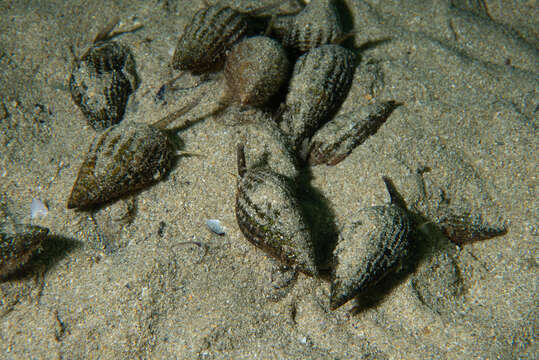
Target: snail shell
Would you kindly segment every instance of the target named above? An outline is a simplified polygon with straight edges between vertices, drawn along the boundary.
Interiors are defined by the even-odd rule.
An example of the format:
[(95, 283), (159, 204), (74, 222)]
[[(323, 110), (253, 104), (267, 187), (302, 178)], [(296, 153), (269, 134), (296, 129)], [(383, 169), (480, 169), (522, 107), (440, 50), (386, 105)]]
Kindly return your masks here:
[(308, 138), (334, 115), (344, 100), (350, 88), (353, 79), (355, 55), (350, 51), (338, 45), (324, 45), (310, 51), (299, 58), (295, 64), (285, 104), (285, 109), (282, 116), (281, 128), (289, 137), (296, 151), (302, 142)]
[(129, 96), (138, 86), (139, 81), (133, 56), (127, 47), (111, 41), (95, 43), (75, 64), (69, 80), (71, 94), (74, 102), (81, 110), (87, 119), (88, 123), (96, 130), (102, 130), (120, 122), (124, 114)]
[(377, 132), (381, 125), (385, 122), (392, 112), (399, 104), (393, 101), (389, 101), (381, 103), (365, 106), (356, 111), (337, 116), (318, 130), (311, 140), (307, 156), (309, 164), (314, 165), (324, 164), (331, 165), (336, 165), (347, 157), (355, 148), (363, 143), (369, 137)]
[(247, 23), (246, 16), (226, 6), (218, 5), (212, 5), (198, 11), (191, 20), (189, 24), (185, 27), (184, 32), (178, 41), (172, 60), (172, 67), (177, 70), (187, 70), (195, 72), (203, 72), (211, 70), (217, 66), (224, 57), (227, 50), (247, 32)]
[(142, 188), (163, 178), (172, 166), (173, 148), (166, 134), (155, 127), (144, 124), (121, 124), (109, 128), (95, 138), (80, 168), (67, 204), (67, 208), (87, 208), (105, 203)]
[(406, 254), (409, 246), (409, 235), (411, 227), (411, 220), (406, 210), (394, 203), (382, 206), (376, 206), (359, 210), (357, 215), (346, 223), (338, 239), (334, 254), (331, 288), (330, 308), (334, 310), (361, 293), (377, 282), (385, 275), (397, 266)]
[(301, 271), (312, 276), (318, 273), (315, 263), (314, 251), (310, 232), (303, 217), (292, 183), (289, 179), (267, 168), (256, 168), (246, 169), (243, 146), (238, 146), (238, 170), (240, 177), (238, 184), (236, 199), (236, 216), (239, 227), (247, 240), (287, 265), (296, 267)]
[(242, 126), (237, 126), (237, 140), (250, 149), (246, 155), (246, 165), (248, 168), (255, 167), (269, 167), (274, 171), (285, 176), (290, 179), (294, 179), (298, 177), (299, 173), (297, 159), (295, 155), (290, 150), (290, 145), (287, 138), (278, 127), (271, 115), (260, 109), (251, 107), (242, 107), (236, 106), (231, 108), (230, 115), (236, 119), (249, 119), (242, 122)]
[(32, 256), (40, 248), (43, 241), (48, 234), (49, 230), (43, 227), (31, 225), (7, 223), (0, 224), (0, 278), (3, 278), (19, 268), (25, 265)]
[(282, 87), (286, 82), (288, 78), (290, 64), (284, 49), (281, 44), (274, 40), (263, 36), (256, 36), (243, 40), (234, 46), (228, 55), (226, 60), (224, 72), (227, 86), (227, 96), (237, 103), (241, 105), (261, 106), (266, 104)]
[(281, 39), (284, 46), (301, 52), (305, 52), (322, 45), (336, 43), (339, 39), (343, 38), (343, 30), (341, 24), (340, 18), (333, 0), (312, 0), (299, 14), (278, 17), (273, 24), (272, 29), (276, 36)]

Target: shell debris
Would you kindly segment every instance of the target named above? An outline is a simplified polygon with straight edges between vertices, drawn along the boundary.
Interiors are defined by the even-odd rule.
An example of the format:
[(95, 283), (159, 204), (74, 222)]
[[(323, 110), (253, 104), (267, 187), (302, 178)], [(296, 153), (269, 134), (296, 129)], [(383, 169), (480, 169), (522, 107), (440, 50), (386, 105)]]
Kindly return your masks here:
[(37, 198), (33, 198), (31, 204), (30, 210), (32, 219), (41, 218), (47, 216), (48, 212), (48, 208), (47, 207), (41, 200)]
[(213, 232), (218, 235), (225, 235), (226, 233), (225, 229), (224, 228), (221, 224), (220, 220), (216, 219), (208, 219), (206, 222), (207, 227)]

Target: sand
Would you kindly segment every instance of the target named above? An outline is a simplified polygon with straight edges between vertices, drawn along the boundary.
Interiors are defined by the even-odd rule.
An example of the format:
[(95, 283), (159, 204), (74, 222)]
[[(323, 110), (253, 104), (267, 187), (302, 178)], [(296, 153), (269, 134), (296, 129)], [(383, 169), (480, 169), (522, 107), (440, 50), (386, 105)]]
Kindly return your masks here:
[[(334, 311), (329, 311), (329, 282), (282, 270), (278, 263), (244, 240), (233, 215), (236, 180), (235, 148), (243, 133), (232, 110), (219, 118), (210, 117), (178, 132), (185, 150), (202, 155), (181, 157), (168, 178), (130, 198), (121, 200), (92, 213), (69, 210), (65, 206), (79, 167), (95, 133), (72, 100), (67, 85), (74, 53), (80, 55), (98, 32), (116, 15), (124, 24), (142, 23), (144, 28), (116, 39), (132, 49), (142, 84), (131, 98), (123, 121), (151, 123), (198, 97), (201, 103), (184, 119), (195, 119), (211, 110), (222, 91), (219, 74), (195, 88), (169, 91), (161, 102), (153, 97), (161, 85), (175, 74), (167, 67), (177, 39), (186, 23), (203, 2), (161, 1), (5, 1), (0, 3), (0, 186), (1, 197), (17, 221), (48, 227), (52, 234), (25, 270), (0, 283), (0, 351), (4, 359), (136, 359), (538, 359), (538, 197), (539, 9), (537, 2), (459, 1), (348, 1), (341, 2), (346, 27), (357, 31), (351, 43), (361, 49), (361, 59), (349, 94), (340, 111), (348, 113), (374, 99), (403, 102), (379, 130), (336, 167), (318, 166), (305, 171), (310, 179), (304, 196), (325, 209), (319, 212), (322, 223), (331, 223), (336, 229), (362, 207), (384, 204), (389, 201), (381, 176), (390, 176), (411, 210), (433, 221), (422, 225), (409, 261), (369, 293)], [(451, 209), (479, 216), (485, 223), (508, 226), (507, 235), (459, 246), (444, 237), (433, 224), (441, 219), (440, 208), (448, 203)], [(30, 219), (31, 199), (39, 198), (49, 207), (46, 217)], [(207, 219), (219, 219), (227, 232), (222, 237), (206, 228)], [(176, 83), (179, 89), (195, 86), (200, 77), (187, 75)], [(330, 236), (333, 231), (319, 227), (318, 239)], [(255, 2), (237, 0), (234, 5), (245, 9)], [(417, 169), (430, 168), (420, 176)]]

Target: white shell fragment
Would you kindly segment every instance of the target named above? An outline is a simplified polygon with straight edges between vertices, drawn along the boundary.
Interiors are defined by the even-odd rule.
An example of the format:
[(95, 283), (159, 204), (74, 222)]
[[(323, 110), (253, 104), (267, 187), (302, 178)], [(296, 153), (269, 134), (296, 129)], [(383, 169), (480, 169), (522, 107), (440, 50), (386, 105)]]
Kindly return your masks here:
[(31, 218), (34, 219), (44, 217), (48, 214), (48, 209), (44, 203), (39, 199), (37, 198), (33, 198), (32, 201), (30, 211), (31, 209)]
[(219, 235), (224, 235), (225, 233), (224, 227), (222, 226), (220, 221), (216, 219), (210, 219), (206, 221), (206, 224), (211, 231)]

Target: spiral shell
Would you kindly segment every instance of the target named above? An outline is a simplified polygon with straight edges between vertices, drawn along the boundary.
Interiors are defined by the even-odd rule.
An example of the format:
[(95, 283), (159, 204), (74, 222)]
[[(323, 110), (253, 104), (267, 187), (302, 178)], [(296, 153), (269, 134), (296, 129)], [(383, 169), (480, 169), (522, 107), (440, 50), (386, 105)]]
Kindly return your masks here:
[(281, 44), (274, 40), (263, 36), (255, 36), (241, 41), (233, 47), (227, 57), (224, 72), (226, 81), (228, 97), (242, 105), (261, 106), (266, 104), (283, 86), (288, 78), (290, 65), (284, 49)]
[(314, 165), (324, 164), (331, 165), (335, 165), (343, 160), (358, 146), (364, 142), (367, 138), (376, 133), (392, 112), (399, 104), (393, 101), (389, 101), (381, 103), (365, 106), (361, 108), (357, 111), (339, 115), (318, 130), (311, 140), (307, 156), (309, 164)]
[(227, 50), (246, 33), (247, 29), (246, 17), (242, 14), (226, 6), (218, 5), (212, 5), (198, 11), (191, 20), (189, 24), (185, 27), (184, 32), (178, 41), (172, 60), (172, 68), (179, 70), (187, 70), (195, 72), (205, 72), (213, 69), (222, 61)]
[(48, 234), (49, 230), (43, 227), (23, 224), (15, 224), (7, 222), (0, 224), (0, 279), (5, 277), (26, 264), (29, 259), (35, 254)]
[(173, 148), (166, 134), (157, 128), (144, 124), (122, 124), (111, 127), (95, 138), (80, 168), (69, 199), (67, 204), (67, 208), (77, 208), (82, 209), (99, 205), (105, 203), (142, 188), (163, 178), (172, 166)]
[(354, 218), (347, 221), (340, 235), (334, 253), (331, 289), (330, 308), (334, 310), (361, 293), (377, 282), (385, 275), (397, 266), (407, 253), (409, 245), (409, 235), (411, 227), (411, 220), (406, 210), (396, 204), (392, 203), (384, 206), (376, 206), (360, 210)]
[(245, 237), (256, 246), (288, 265), (296, 267), (301, 271), (312, 276), (318, 273), (315, 263), (314, 250), (309, 230), (304, 219), (291, 181), (285, 177), (267, 168), (256, 168), (246, 169), (243, 147), (238, 146), (238, 169), (240, 177), (238, 184), (236, 199), (236, 216), (238, 225)]
[(333, 0), (312, 0), (299, 14), (280, 17), (276, 19), (272, 27), (273, 31), (278, 38), (280, 38), (284, 46), (301, 52), (305, 52), (322, 45), (327, 44), (333, 44), (343, 37), (343, 32), (341, 22), (335, 4)]
[(71, 74), (69, 81), (72, 98), (75, 103), (81, 110), (87, 119), (88, 123), (96, 130), (102, 130), (118, 123), (122, 120), (129, 96), (135, 91), (138, 86), (139, 81), (133, 56), (127, 47), (111, 41), (97, 42), (76, 62)]
[(331, 118), (341, 105), (349, 91), (353, 79), (355, 55), (350, 51), (338, 45), (323, 45), (301, 56), (295, 64), (285, 104), (285, 110), (282, 116), (281, 129), (289, 136), (294, 148), (298, 149), (303, 141), (311, 137), (316, 130)]

